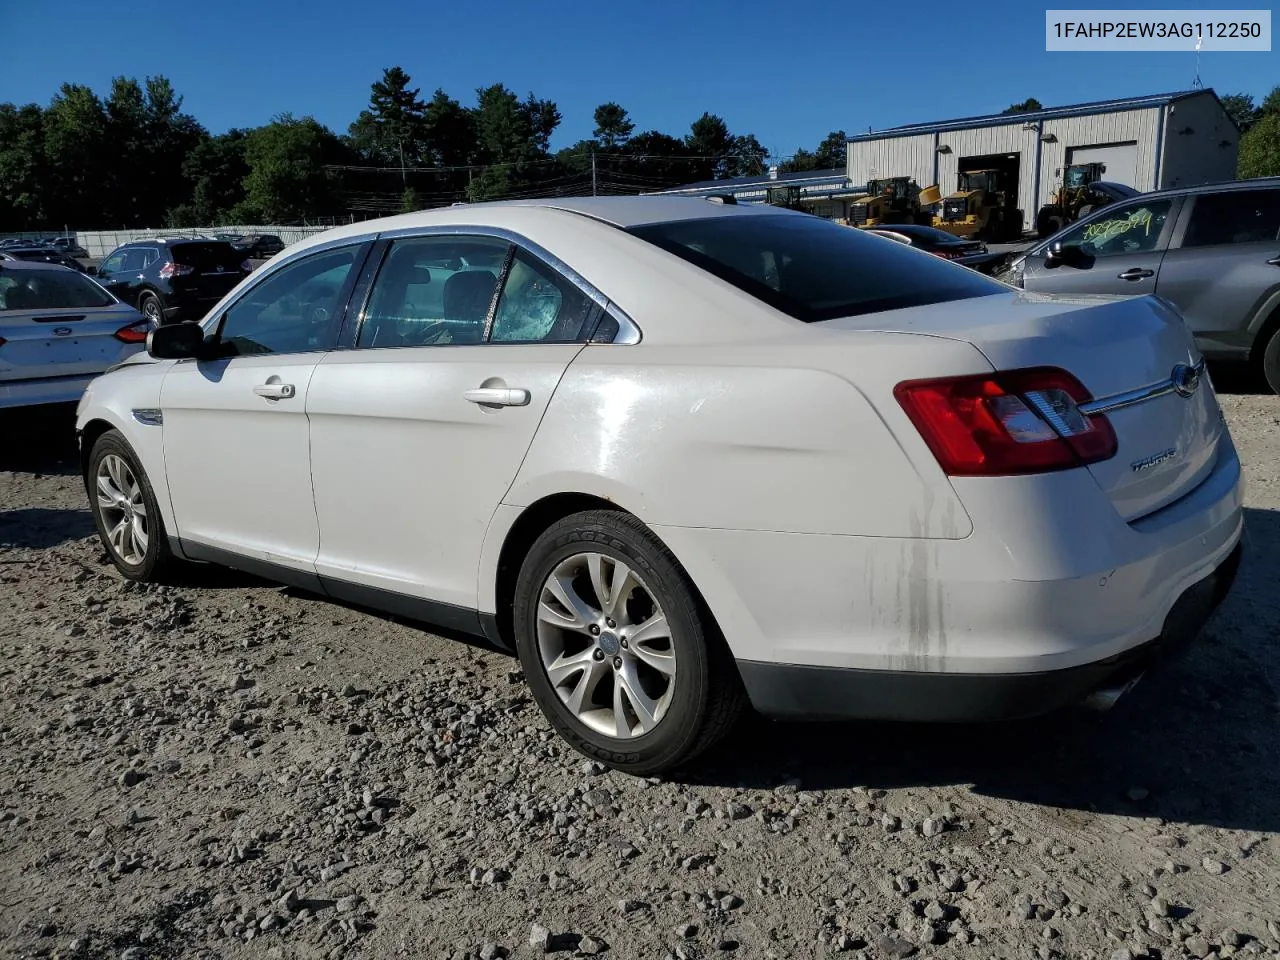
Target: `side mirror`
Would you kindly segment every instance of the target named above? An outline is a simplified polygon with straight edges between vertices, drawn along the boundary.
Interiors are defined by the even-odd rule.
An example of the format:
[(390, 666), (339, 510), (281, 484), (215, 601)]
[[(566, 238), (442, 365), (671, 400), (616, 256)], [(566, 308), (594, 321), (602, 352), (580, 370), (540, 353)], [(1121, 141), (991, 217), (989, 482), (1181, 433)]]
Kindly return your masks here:
[(147, 335), (146, 348), (149, 355), (157, 359), (198, 359), (205, 354), (205, 335), (201, 326), (189, 321), (155, 327)]
[(90, 276), (97, 276), (99, 272), (97, 265), (90, 264), (82, 268), (86, 274)]
[(1068, 244), (1056, 241), (1049, 249), (1046, 255), (1045, 262), (1045, 268), (1054, 268), (1065, 265), (1077, 268), (1083, 268), (1089, 265), (1089, 259), (1078, 245)]

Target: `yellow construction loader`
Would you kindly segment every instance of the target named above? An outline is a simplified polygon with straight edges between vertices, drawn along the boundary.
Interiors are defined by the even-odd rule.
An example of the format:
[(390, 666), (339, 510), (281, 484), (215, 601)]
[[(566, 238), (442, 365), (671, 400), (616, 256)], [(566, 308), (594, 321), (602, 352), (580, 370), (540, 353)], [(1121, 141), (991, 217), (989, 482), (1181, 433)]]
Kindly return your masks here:
[(939, 214), (933, 217), (931, 226), (960, 237), (996, 242), (1018, 240), (1023, 232), (1023, 212), (1016, 207), (1017, 198), (1005, 184), (1002, 172), (993, 168), (964, 172), (959, 175), (959, 189), (941, 201)]

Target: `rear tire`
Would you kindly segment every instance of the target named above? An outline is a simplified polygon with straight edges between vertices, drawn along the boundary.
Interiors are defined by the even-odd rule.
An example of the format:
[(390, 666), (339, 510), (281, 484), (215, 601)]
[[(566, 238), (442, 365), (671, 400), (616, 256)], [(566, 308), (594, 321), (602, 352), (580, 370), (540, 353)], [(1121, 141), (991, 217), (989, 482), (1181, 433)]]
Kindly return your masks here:
[(560, 735), (579, 752), (630, 774), (647, 775), (673, 769), (709, 748), (732, 729), (747, 702), (736, 666), (710, 615), (672, 554), (634, 517), (614, 511), (586, 511), (552, 524), (535, 542), (521, 566), (514, 599), (515, 642), (525, 677), (539, 706)]
[(1280, 394), (1280, 328), (1271, 334), (1262, 353), (1261, 365), (1263, 375), (1270, 389), (1275, 393)]
[(113, 429), (102, 434), (95, 442), (89, 457), (86, 484), (91, 510), (100, 539), (114, 565), (126, 579), (142, 582), (158, 582), (170, 573), (178, 563), (170, 549), (154, 491), (135, 453), (119, 431)]
[(164, 311), (163, 306), (158, 296), (150, 292), (146, 292), (141, 295), (138, 302), (138, 309), (146, 317), (158, 326), (164, 322)]

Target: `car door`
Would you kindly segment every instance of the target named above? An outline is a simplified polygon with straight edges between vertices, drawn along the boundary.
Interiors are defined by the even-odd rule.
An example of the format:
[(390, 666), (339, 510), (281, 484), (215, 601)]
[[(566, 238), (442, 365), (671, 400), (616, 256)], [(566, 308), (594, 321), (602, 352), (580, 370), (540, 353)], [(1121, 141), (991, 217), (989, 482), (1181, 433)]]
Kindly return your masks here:
[(1188, 209), (1161, 267), (1156, 292), (1179, 306), (1205, 354), (1226, 359), (1247, 357), (1259, 328), (1280, 301), (1280, 190), (1274, 187), (1200, 194), (1188, 199)]
[[(1179, 199), (1175, 197), (1156, 197), (1112, 205), (1085, 220), (1080, 221), (1028, 254), (1023, 270), (1023, 285), (1026, 290), (1055, 294), (1089, 294), (1140, 295), (1153, 293), (1176, 218)], [(1050, 264), (1045, 256), (1054, 243), (1077, 247), (1082, 257), (1071, 263)]]
[(430, 602), (430, 619), (464, 628), (474, 627), (479, 559), (486, 527), (512, 483), (551, 397), (601, 308), (558, 269), (506, 239), (485, 236), (429, 235), (395, 239), (385, 252), (364, 307), (354, 348), (331, 353), (317, 366), (307, 401), (320, 546), (316, 567), (331, 595), (395, 609), (397, 596), (422, 613), (421, 600)]
[(123, 268), (127, 248), (122, 248), (113, 252), (99, 264), (97, 280), (119, 299), (126, 300), (125, 289), (127, 281)]
[(161, 398), (166, 476), (177, 528), (188, 556), (219, 561), (246, 569), (269, 566), (272, 577), (308, 586), (318, 586), (313, 565), (318, 545), (318, 529), (313, 502), (306, 403), (313, 372), (324, 353), (336, 344), (347, 301), (368, 249), (364, 243), (347, 243), (304, 255), (268, 273), (207, 323), (214, 359), (179, 361), (163, 380)]

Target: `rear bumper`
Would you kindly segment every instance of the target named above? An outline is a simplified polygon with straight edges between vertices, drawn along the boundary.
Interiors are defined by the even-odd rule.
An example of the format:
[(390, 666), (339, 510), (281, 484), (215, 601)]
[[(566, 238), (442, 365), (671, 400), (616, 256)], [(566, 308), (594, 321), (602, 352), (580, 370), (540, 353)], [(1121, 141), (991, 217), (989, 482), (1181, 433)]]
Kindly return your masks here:
[(1115, 656), (1069, 668), (1039, 672), (996, 674), (964, 674), (846, 669), (748, 661), (739, 661), (739, 669), (752, 704), (762, 714), (776, 718), (813, 720), (872, 719), (935, 722), (965, 722), (1012, 719), (1043, 714), (1082, 701), (1094, 692), (1132, 682), (1159, 663), (1184, 651), (1196, 638), (1215, 609), (1227, 597), (1236, 576), (1243, 548), (1239, 543), (1213, 572), (1184, 591), (1173, 605), (1158, 637)]
[(96, 374), (0, 382), (0, 409), (51, 404), (73, 403), (78, 401), (91, 381), (100, 374)]

